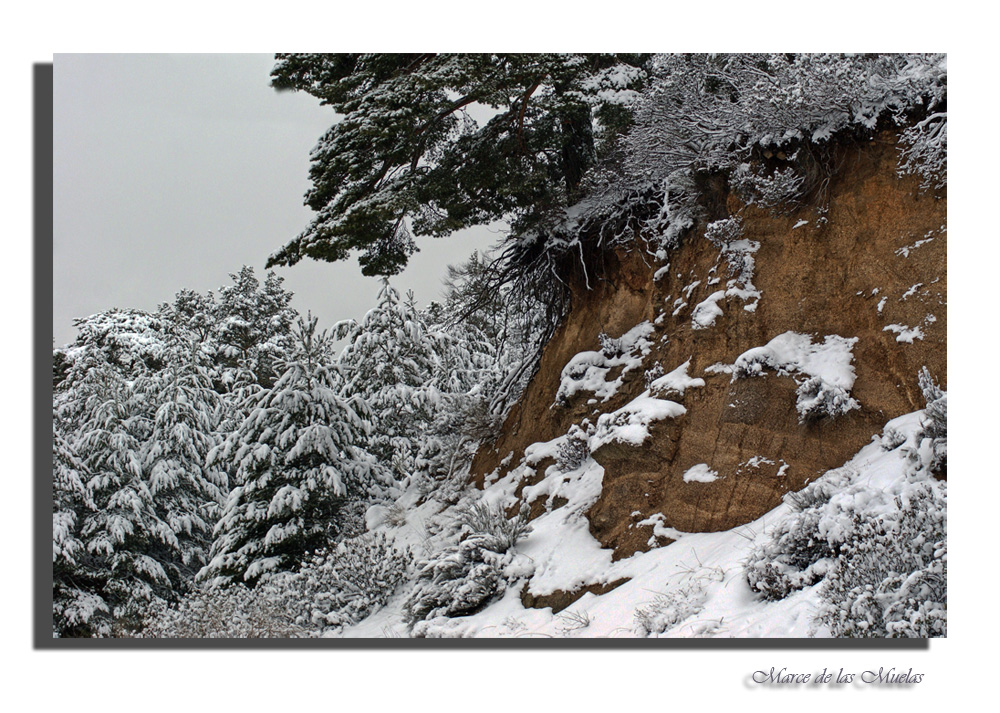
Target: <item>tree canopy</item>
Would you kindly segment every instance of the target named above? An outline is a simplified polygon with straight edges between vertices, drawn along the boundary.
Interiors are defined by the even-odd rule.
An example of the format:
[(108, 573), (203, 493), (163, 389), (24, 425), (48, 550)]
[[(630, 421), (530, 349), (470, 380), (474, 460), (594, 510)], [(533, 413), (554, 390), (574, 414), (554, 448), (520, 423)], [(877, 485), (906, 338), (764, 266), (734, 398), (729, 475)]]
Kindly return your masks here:
[[(307, 229), (270, 257), (268, 265), (293, 265), (304, 257), (338, 262), (357, 250), (364, 275), (391, 275), (399, 272), (416, 249), (412, 234), (442, 236), (466, 227), (509, 218), (515, 231), (532, 229), (578, 200), (585, 173), (630, 122), (630, 107), (645, 76), (646, 55), (578, 54), (278, 54), (272, 73), (272, 87), (309, 92), (343, 117), (322, 136), (312, 153), (311, 186), (304, 200), (317, 213)], [(481, 127), (468, 112), (475, 105), (495, 112)]]

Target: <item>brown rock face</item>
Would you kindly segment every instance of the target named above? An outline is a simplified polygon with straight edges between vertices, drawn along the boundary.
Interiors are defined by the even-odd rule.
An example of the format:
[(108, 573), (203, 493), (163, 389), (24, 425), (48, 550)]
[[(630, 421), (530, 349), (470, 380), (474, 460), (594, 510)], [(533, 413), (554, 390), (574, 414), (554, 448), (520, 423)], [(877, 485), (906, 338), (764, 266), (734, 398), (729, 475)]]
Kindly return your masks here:
[[(589, 512), (592, 533), (620, 558), (646, 548), (652, 529), (634, 523), (660, 512), (665, 525), (684, 532), (721, 531), (749, 522), (776, 506), (785, 492), (799, 489), (824, 471), (842, 465), (892, 418), (925, 406), (916, 377), (924, 365), (946, 389), (946, 195), (919, 192), (917, 180), (896, 177), (896, 136), (885, 132), (871, 142), (842, 149), (837, 173), (828, 186), (828, 210), (809, 206), (778, 216), (721, 193), (708, 200), (743, 218), (744, 238), (759, 242), (753, 284), (762, 293), (756, 311), (745, 311), (745, 301), (731, 296), (718, 303), (723, 313), (710, 328), (692, 329), (692, 307), (726, 286), (728, 267), (700, 224), (668, 257), (670, 272), (655, 282), (652, 275), (658, 267), (643, 249), (603, 255), (598, 284), (591, 270), (591, 290), (576, 284), (568, 317), (544, 351), (537, 374), (510, 415), (496, 444), (481, 449), (473, 463), (474, 478), (481, 484), (485, 474), (515, 466), (529, 444), (563, 435), (572, 425), (618, 408), (645, 390), (642, 369), (634, 370), (610, 402), (587, 405), (589, 394), (578, 394), (568, 406), (554, 405), (563, 366), (578, 352), (598, 349), (598, 334), (620, 335), (641, 322), (659, 320), (643, 370), (658, 362), (668, 372), (690, 359), (689, 376), (705, 379), (705, 387), (689, 389), (679, 401), (688, 411), (683, 417), (656, 422), (643, 446), (607, 445), (593, 454), (605, 470), (602, 495)], [(789, 331), (812, 335), (816, 342), (829, 335), (858, 339), (852, 350), (856, 380), (851, 393), (862, 408), (831, 419), (801, 424), (795, 408), (797, 382), (768, 369), (765, 375), (732, 380), (729, 373), (705, 372), (712, 364), (732, 364), (740, 354)], [(683, 482), (684, 471), (702, 462), (719, 475), (713, 482)], [(920, 328), (912, 343), (897, 341), (904, 328)], [(674, 315), (674, 301), (683, 295), (687, 305)], [(512, 451), (514, 456), (503, 469), (499, 464)], [(700, 281), (686, 297), (684, 288)]]

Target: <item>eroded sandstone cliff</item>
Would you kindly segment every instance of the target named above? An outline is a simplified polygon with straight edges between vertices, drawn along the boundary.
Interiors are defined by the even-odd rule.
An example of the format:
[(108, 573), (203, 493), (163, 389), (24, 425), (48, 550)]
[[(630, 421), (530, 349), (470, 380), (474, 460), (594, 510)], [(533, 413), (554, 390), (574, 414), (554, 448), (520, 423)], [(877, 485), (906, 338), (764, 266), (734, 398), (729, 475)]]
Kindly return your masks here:
[[(659, 513), (661, 525), (684, 532), (719, 531), (750, 522), (777, 505), (784, 493), (799, 489), (825, 470), (840, 466), (892, 418), (924, 406), (916, 375), (923, 365), (946, 387), (946, 196), (920, 191), (917, 179), (897, 176), (896, 135), (885, 131), (869, 142), (843, 145), (835, 151), (836, 171), (819, 200), (784, 213), (744, 204), (719, 181), (705, 183), (703, 217), (663, 262), (639, 247), (600, 254), (589, 267), (589, 290), (580, 278), (573, 283), (571, 310), (543, 353), (537, 373), (508, 417), (497, 442), (480, 450), (473, 463), (472, 476), (481, 486), (485, 476), (500, 477), (522, 460), (526, 446), (565, 434), (574, 425), (619, 408), (646, 390), (644, 371), (660, 366), (667, 373), (690, 359), (688, 375), (703, 379), (705, 385), (671, 397), (687, 409), (681, 417), (655, 421), (641, 447), (613, 441), (596, 449), (592, 455), (605, 469), (602, 494), (587, 514), (593, 535), (619, 558), (648, 547), (653, 527), (637, 523)], [(797, 378), (768, 370), (761, 376), (738, 378), (712, 365), (732, 365), (739, 355), (789, 331), (812, 336), (819, 342), (831, 334), (853, 339), (854, 398), (861, 406), (843, 415), (802, 423), (796, 410)], [(629, 370), (614, 396), (604, 403), (584, 391), (563, 402), (556, 399), (564, 366), (579, 352), (598, 349), (601, 332), (616, 337), (646, 320), (654, 326), (641, 368)], [(761, 297), (755, 300), (728, 295), (714, 301), (722, 313), (703, 329), (691, 319), (694, 308), (725, 287), (730, 276), (726, 256), (704, 236), (707, 223), (736, 214), (742, 218), (743, 239), (757, 243), (752, 284)], [(718, 476), (709, 482), (685, 480), (684, 474), (701, 463)], [(540, 479), (547, 463), (539, 463), (535, 469)]]

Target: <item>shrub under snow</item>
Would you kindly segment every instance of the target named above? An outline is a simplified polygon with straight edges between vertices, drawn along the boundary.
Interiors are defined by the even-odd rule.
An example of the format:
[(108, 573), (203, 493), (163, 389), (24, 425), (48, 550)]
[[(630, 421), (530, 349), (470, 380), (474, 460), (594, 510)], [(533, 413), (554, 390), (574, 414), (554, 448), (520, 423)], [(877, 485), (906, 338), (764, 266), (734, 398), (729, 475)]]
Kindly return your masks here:
[(505, 588), (506, 580), (503, 571), (513, 558), (509, 551), (519, 540), (530, 532), (527, 507), (523, 506), (514, 518), (506, 518), (502, 508), (496, 505), (477, 504), (463, 512), (459, 519), (462, 530), (461, 540), (458, 544), (447, 547), (433, 557), (419, 564), (419, 572), (415, 586), (403, 605), (403, 617), (412, 627), (413, 637), (427, 636), (431, 620), (440, 617), (454, 617), (472, 614), (484, 607)]
[(732, 367), (733, 379), (764, 375), (765, 368), (772, 368), (780, 375), (794, 374), (805, 379), (798, 385), (796, 408), (801, 423), (842, 415), (861, 406), (849, 393), (855, 380), (852, 349), (858, 338), (845, 338), (838, 335), (827, 335), (823, 342), (813, 343), (811, 336), (789, 331), (774, 338), (766, 345), (748, 350), (739, 356)]
[(242, 583), (198, 589), (171, 606), (158, 611), (142, 633), (145, 638), (272, 638), (313, 636), (330, 627), (356, 623), (386, 602), (405, 578), (412, 562), (411, 551), (397, 549), (382, 532), (346, 540), (330, 550), (315, 553), (296, 571), (276, 574), (249, 588)]
[(926, 418), (918, 431), (911, 422), (909, 436), (903, 435), (898, 419), (888, 430), (896, 443), (901, 435), (910, 444), (917, 440), (922, 448), (899, 444), (896, 453), (912, 462), (891, 482), (860, 478), (848, 468), (831, 471), (799, 492), (784, 498), (794, 511), (771, 528), (765, 542), (756, 546), (744, 564), (749, 587), (770, 601), (784, 598), (796, 590), (819, 583), (822, 604), (814, 622), (816, 628), (837, 637), (925, 637), (946, 635), (947, 622), (946, 585), (947, 552), (946, 537), (947, 484), (932, 477), (930, 466), (935, 453), (926, 434), (931, 419)]
[(636, 609), (634, 616), (635, 631), (641, 636), (647, 637), (668, 631), (687, 619), (701, 612), (707, 599), (705, 584), (706, 577), (703, 576), (659, 594), (650, 602)]
[(843, 489), (852, 480), (850, 471), (841, 469), (831, 471), (799, 492), (786, 495), (785, 500), (793, 509), (793, 513), (775, 525), (764, 543), (756, 546), (751, 552), (745, 564), (745, 571), (750, 588), (770, 600), (783, 599), (792, 592), (818, 582), (827, 572), (838, 550), (839, 542), (820, 535), (820, 523), (826, 515), (826, 509), (832, 496)]
[(286, 606), (298, 625), (320, 629), (356, 623), (386, 603), (406, 577), (413, 559), (410, 549), (399, 549), (382, 533), (374, 533), (346, 540), (330, 550), (318, 552), (305, 562), (298, 572), (277, 577), (274, 587), (284, 589)]
[(205, 588), (196, 590), (172, 606), (162, 608), (154, 615), (140, 634), (141, 638), (293, 638), (307, 636), (306, 631), (295, 623), (285, 603), (264, 586), (251, 589), (240, 583), (224, 588)]
[(852, 410), (860, 408), (860, 404), (842, 387), (824, 381), (822, 377), (815, 376), (806, 380), (799, 385), (796, 392), (797, 396), (796, 408), (801, 422), (815, 421), (827, 417), (836, 417), (847, 413)]
[(828, 628), (830, 634), (837, 637), (920, 638), (945, 636), (947, 632), (947, 569), (946, 484), (926, 482), (905, 498), (897, 497), (897, 512), (866, 522), (855, 514), (853, 536), (845, 542), (835, 563), (821, 590), (825, 602), (817, 617), (817, 624)]
[[(568, 472), (579, 468), (591, 455), (588, 432), (579, 426), (573, 425), (562, 442), (558, 445), (556, 467), (563, 472)], [(585, 422), (586, 427), (590, 424)]]
[(921, 428), (917, 435), (917, 448), (908, 450), (908, 456), (915, 467), (928, 469), (931, 473), (945, 475), (947, 468), (947, 392), (941, 389), (934, 381), (926, 367), (922, 367), (918, 375), (918, 381), (926, 402)]

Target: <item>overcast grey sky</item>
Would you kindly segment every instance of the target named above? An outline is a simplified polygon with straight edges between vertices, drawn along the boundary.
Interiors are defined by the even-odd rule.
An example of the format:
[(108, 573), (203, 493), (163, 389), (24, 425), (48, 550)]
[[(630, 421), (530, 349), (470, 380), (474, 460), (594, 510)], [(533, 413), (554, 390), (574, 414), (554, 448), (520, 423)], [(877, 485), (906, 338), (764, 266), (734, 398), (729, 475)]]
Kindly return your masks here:
[[(267, 256), (301, 231), (312, 217), (302, 198), (308, 187), (309, 152), (336, 116), (311, 96), (290, 92), (277, 93), (268, 86), (273, 55), (54, 55), (54, 284), (53, 335), (58, 346), (74, 339), (73, 320), (118, 306), (153, 310), (183, 288), (216, 292), (245, 263), (263, 277)], [(362, 277), (356, 261), (336, 263), (302, 262), (293, 267), (275, 269), (295, 296), (292, 305), (302, 313), (312, 310), (324, 328), (343, 318), (362, 316), (374, 303), (378, 287), (376, 279)], [(442, 239), (417, 239), (421, 250), (393, 283), (402, 291), (413, 289), (420, 305), (438, 297), (445, 267), (491, 245), (499, 235), (481, 227)]]

